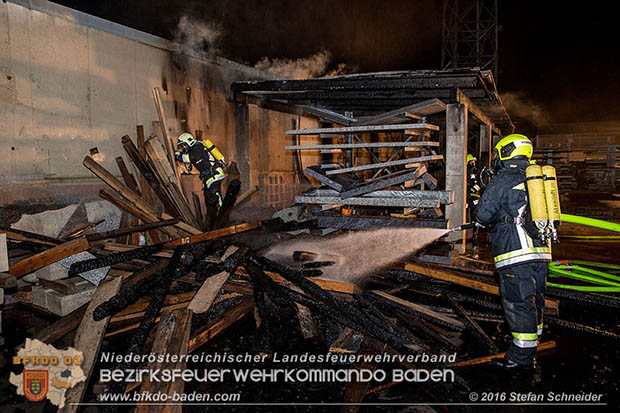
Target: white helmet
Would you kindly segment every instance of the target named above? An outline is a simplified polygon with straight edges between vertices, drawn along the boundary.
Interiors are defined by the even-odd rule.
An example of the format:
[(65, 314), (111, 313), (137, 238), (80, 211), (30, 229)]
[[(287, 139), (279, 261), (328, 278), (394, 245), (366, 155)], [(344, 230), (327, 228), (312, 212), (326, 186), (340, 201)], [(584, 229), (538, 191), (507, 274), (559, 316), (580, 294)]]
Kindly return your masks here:
[(196, 139), (189, 133), (184, 133), (180, 135), (179, 136), (177, 140), (177, 145), (184, 144), (185, 144), (189, 147), (191, 147), (196, 143)]

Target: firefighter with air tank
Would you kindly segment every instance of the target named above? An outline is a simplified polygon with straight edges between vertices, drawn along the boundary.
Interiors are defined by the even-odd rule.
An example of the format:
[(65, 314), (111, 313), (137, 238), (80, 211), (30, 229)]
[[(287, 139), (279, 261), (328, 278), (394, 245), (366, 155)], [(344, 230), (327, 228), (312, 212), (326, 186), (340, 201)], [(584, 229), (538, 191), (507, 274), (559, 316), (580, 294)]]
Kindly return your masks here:
[(551, 259), (551, 242), (557, 242), (557, 227), (560, 222), (560, 206), (554, 167), (550, 166), (541, 167), (530, 162), (533, 151), (532, 143), (525, 135), (511, 134), (500, 140), (495, 147), (494, 167), (497, 172), (484, 191), (474, 212), (475, 221), (490, 228), (490, 238), (493, 249), (494, 261), (500, 277), (500, 289), (505, 316), (513, 338), (504, 358), (497, 360), (497, 364), (506, 368), (534, 368), (538, 340), (543, 328), (543, 314), (547, 269), (547, 264)]
[(203, 183), (203, 189), (205, 200), (208, 206), (215, 207), (222, 207), (221, 186), (222, 182), (226, 176), (223, 169), (227, 165), (223, 155), (209, 139), (203, 140), (197, 140), (189, 133), (184, 133), (178, 136), (177, 145), (177, 151), (174, 157), (179, 161), (184, 162), (190, 170), (194, 165), (200, 174), (200, 177)]

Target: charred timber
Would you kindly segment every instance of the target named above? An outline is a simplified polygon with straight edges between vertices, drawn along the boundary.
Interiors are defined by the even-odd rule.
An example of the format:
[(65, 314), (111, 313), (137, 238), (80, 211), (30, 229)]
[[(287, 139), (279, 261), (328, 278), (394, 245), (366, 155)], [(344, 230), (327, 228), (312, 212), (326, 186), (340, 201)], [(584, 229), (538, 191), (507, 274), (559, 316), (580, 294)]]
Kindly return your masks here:
[[(146, 342), (149, 335), (164, 304), (164, 300), (170, 289), (178, 265), (185, 246), (178, 246), (174, 251), (163, 276), (159, 278), (157, 283), (154, 287), (150, 302), (138, 327), (132, 336), (129, 343), (127, 354), (141, 354), (142, 348)], [(123, 393), (126, 386), (126, 382), (120, 381), (113, 384), (105, 390), (112, 394), (119, 394)], [(134, 369), (139, 365), (132, 357), (130, 361), (121, 363), (120, 369), (124, 371)], [(104, 412), (116, 412), (116, 405), (112, 405), (104, 407)]]
[[(307, 294), (321, 301), (331, 309), (330, 313), (340, 314), (347, 320), (343, 324), (380, 340), (393, 347), (404, 351), (411, 352), (411, 349), (405, 345), (412, 344), (405, 338), (385, 329), (387, 325), (375, 323), (373, 316), (360, 310), (346, 301), (335, 296), (325, 291), (314, 283), (306, 279), (303, 272), (292, 269), (261, 256), (253, 256), (248, 258), (253, 263), (263, 270), (273, 271), (277, 273), (300, 288)], [(312, 305), (311, 310), (318, 305)], [(299, 303), (307, 306), (305, 303)]]
[(478, 342), (486, 347), (489, 354), (494, 354), (499, 352), (498, 348), (495, 344), (479, 325), (456, 300), (456, 299), (449, 294), (446, 294), (445, 297), (454, 310), (457, 316), (465, 325), (470, 333), (475, 337)]
[(91, 259), (78, 262), (72, 264), (69, 270), (69, 276), (77, 275), (83, 272), (114, 265), (128, 262), (137, 259), (144, 259), (162, 250), (163, 248), (163, 244), (156, 244), (154, 245), (148, 246), (132, 250), (115, 253), (104, 257)]

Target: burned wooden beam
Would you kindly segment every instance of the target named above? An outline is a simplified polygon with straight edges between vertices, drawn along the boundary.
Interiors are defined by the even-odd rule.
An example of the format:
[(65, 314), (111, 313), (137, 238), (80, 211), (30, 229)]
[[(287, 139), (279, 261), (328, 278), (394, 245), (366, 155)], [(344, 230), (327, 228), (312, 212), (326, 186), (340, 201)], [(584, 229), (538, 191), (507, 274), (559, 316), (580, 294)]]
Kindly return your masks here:
[(177, 224), (180, 221), (176, 218), (171, 218), (173, 219), (166, 220), (134, 226), (125, 228), (121, 228), (114, 230), (98, 233), (91, 234), (87, 234), (86, 237), (89, 242), (98, 241), (108, 239), (115, 238), (122, 235), (131, 234), (137, 232), (143, 232), (149, 230)]
[(104, 257), (81, 261), (72, 264), (69, 271), (69, 275), (75, 275), (85, 271), (125, 262), (135, 259), (140, 259), (148, 257), (160, 251), (184, 245), (192, 244), (215, 239), (255, 229), (261, 226), (261, 222), (258, 221), (236, 225), (212, 231), (186, 237), (180, 238), (174, 240), (121, 252)]
[(571, 330), (614, 339), (619, 341), (620, 335), (614, 332), (603, 330), (597, 327), (593, 327), (578, 323), (560, 319), (553, 317), (549, 316), (545, 316), (543, 320), (550, 325)]
[(93, 312), (93, 318), (97, 321), (115, 314), (137, 300), (137, 299), (146, 294), (164, 277), (167, 270), (163, 269), (154, 272), (154, 273), (131, 286), (127, 288), (125, 288), (119, 293), (110, 298), (96, 307)]
[[(131, 338), (127, 350), (127, 354), (140, 354), (150, 332), (154, 325), (162, 307), (176, 271), (175, 271), (185, 247), (181, 246), (176, 248), (174, 254), (167, 267), (164, 274), (157, 280), (152, 292), (151, 299), (139, 326)], [(126, 383), (122, 382), (114, 382), (105, 390), (112, 394), (118, 394), (123, 393)], [(132, 359), (130, 362), (124, 361), (120, 366), (121, 370), (133, 369), (139, 364)], [(104, 410), (112, 412), (116, 412), (116, 406), (106, 406)]]
[(376, 217), (354, 216), (322, 215), (314, 215), (312, 218), (316, 219), (319, 228), (330, 228), (354, 230), (359, 230), (375, 228), (398, 227), (398, 228), (405, 227), (438, 228), (447, 229), (448, 224), (446, 220), (426, 219), (402, 219), (390, 217)]
[(115, 253), (103, 257), (90, 259), (73, 263), (70, 267), (69, 272), (69, 276), (76, 275), (86, 271), (127, 262), (136, 259), (141, 259), (146, 258), (162, 250), (162, 243), (154, 245), (138, 248), (132, 250)]
[(239, 179), (234, 179), (228, 184), (225, 195), (220, 208), (217, 215), (214, 220), (213, 224), (213, 228), (218, 228), (225, 224), (235, 204), (241, 188), (241, 183)]
[[(408, 351), (421, 351), (420, 347), (413, 345), (408, 339), (396, 334), (392, 325), (380, 324), (376, 322), (375, 316), (367, 312), (362, 311), (344, 300), (337, 297), (322, 289), (311, 281), (305, 278), (300, 271), (293, 270), (278, 263), (261, 256), (253, 256), (248, 259), (262, 269), (271, 270), (276, 272), (300, 288), (307, 294), (321, 301), (332, 309), (332, 312), (337, 312), (343, 315), (347, 321), (345, 324), (357, 329), (367, 335), (375, 337), (387, 343), (393, 347), (402, 349)], [(311, 305), (310, 309), (316, 308), (316, 305)]]
[[(343, 401), (346, 405), (340, 409), (340, 413), (354, 413), (358, 411), (368, 389), (369, 385), (369, 381), (360, 381), (358, 382), (351, 382), (346, 385), (344, 392)], [(369, 355), (382, 355), (387, 345), (371, 337), (365, 337), (359, 352), (360, 356)], [(360, 361), (356, 362), (351, 368), (358, 370), (363, 370), (373, 372), (376, 370), (378, 364), (375, 360), (367, 361), (362, 357)]]
[[(500, 295), (499, 286), (498, 284), (494, 282), (463, 275), (447, 270), (411, 262), (408, 262), (405, 266), (406, 270), (427, 276), (433, 278), (451, 282), (460, 285), (473, 289), (486, 292), (495, 295)], [(557, 314), (559, 310), (559, 303), (556, 299), (545, 298), (545, 311), (549, 314)]]
[[(152, 346), (151, 352), (158, 354), (172, 354), (180, 356), (177, 360), (173, 361), (165, 360), (158, 360), (148, 364), (147, 369), (154, 370), (173, 370), (177, 369), (181, 370), (185, 369), (187, 363), (181, 357), (188, 353), (188, 345), (191, 326), (192, 311), (182, 309), (166, 312), (163, 315), (155, 333), (155, 339)], [(184, 388), (184, 380), (163, 381), (159, 380), (151, 381), (148, 379), (142, 383), (141, 391), (155, 394), (159, 393), (171, 395), (174, 394), (183, 394)], [(136, 408), (136, 412), (160, 412), (162, 407), (146, 404), (138, 404)], [(165, 411), (171, 413), (180, 413), (182, 410), (182, 403), (166, 407)]]
[(479, 325), (476, 321), (474, 321), (462, 306), (448, 293), (445, 297), (452, 307), (458, 317), (472, 334), (478, 342), (485, 346), (490, 354), (499, 352), (499, 349)]
[(241, 301), (241, 303), (227, 310), (219, 317), (211, 321), (194, 336), (190, 339), (188, 351), (191, 353), (224, 330), (242, 318), (251, 311), (253, 306), (251, 298), (246, 298)]
[(422, 305), (404, 300), (381, 291), (375, 290), (368, 294), (368, 299), (389, 305), (401, 311), (413, 314), (423, 319), (455, 331), (462, 331), (466, 326), (460, 321), (456, 320), (434, 311)]

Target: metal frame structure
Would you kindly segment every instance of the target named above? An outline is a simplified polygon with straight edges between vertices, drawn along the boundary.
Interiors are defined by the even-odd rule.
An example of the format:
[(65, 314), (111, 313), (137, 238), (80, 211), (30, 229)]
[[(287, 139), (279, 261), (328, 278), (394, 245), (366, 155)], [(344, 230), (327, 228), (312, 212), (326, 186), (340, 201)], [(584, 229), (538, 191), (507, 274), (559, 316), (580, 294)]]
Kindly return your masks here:
[(467, 67), (477, 67), (492, 70), (496, 78), (498, 74), (498, 0), (445, 0), (444, 5), (442, 33), (443, 37), (442, 48), (442, 69), (455, 69)]

